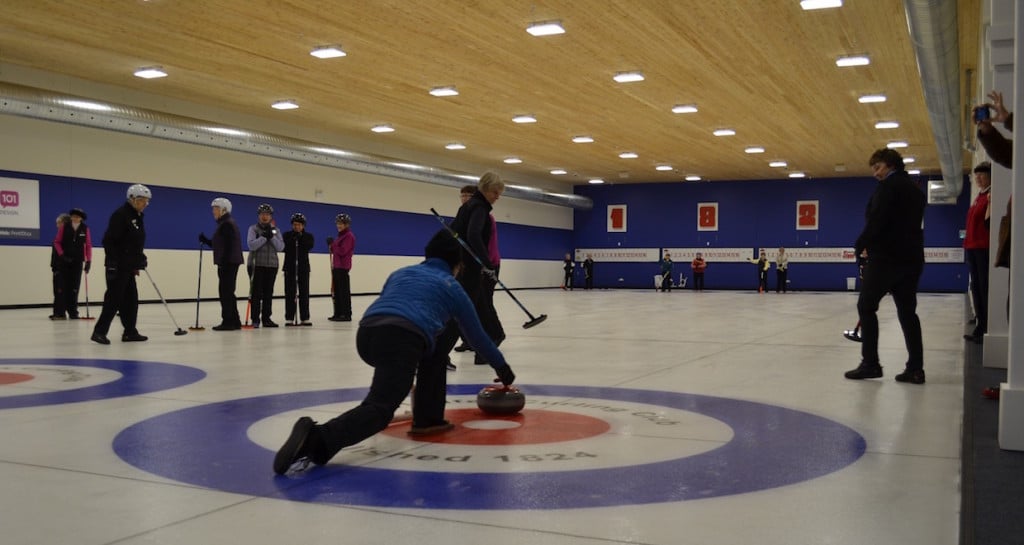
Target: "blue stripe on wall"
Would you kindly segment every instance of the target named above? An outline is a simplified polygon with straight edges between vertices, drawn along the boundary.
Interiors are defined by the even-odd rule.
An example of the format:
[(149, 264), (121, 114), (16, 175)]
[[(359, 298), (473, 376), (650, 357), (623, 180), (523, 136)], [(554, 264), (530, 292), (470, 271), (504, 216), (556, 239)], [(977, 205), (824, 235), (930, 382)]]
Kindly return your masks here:
[[(202, 231), (211, 236), (215, 225), (210, 210), (210, 202), (221, 195), (232, 201), (232, 213), (243, 232), (256, 221), (256, 210), (260, 203), (269, 203), (274, 208), (276, 223), (290, 230), (289, 219), (294, 212), (301, 212), (307, 217), (307, 229), (317, 237), (315, 252), (327, 254), (325, 238), (336, 235), (335, 216), (343, 211), (353, 217), (352, 229), (357, 238), (357, 255), (421, 256), (426, 242), (441, 226), (427, 208), (422, 214), (284, 199), (268, 199), (256, 196), (147, 185), (154, 193), (152, 204), (145, 212), (148, 249), (194, 249), (198, 247), (197, 234)], [(94, 244), (99, 247), (111, 213), (124, 202), (127, 189), (131, 183), (0, 170), (0, 176), (40, 180), (40, 215), (41, 239), (36, 241), (2, 240), (0, 244), (15, 246), (49, 246), (55, 233), (53, 222), (57, 215), (77, 206), (87, 212)], [(499, 223), (499, 241), (503, 259), (559, 260), (572, 246), (571, 230)], [(455, 215), (455, 207), (440, 213)]]

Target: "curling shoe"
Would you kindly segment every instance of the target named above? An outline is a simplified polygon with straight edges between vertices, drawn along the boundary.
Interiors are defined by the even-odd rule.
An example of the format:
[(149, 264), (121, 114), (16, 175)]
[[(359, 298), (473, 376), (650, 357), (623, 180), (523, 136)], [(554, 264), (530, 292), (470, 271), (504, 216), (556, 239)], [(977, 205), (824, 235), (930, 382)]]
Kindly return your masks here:
[(144, 342), (148, 340), (148, 337), (142, 335), (137, 332), (131, 333), (124, 333), (121, 338), (122, 342)]
[(106, 336), (102, 334), (96, 333), (94, 332), (89, 339), (92, 341), (103, 345), (107, 345), (111, 344), (110, 340)]
[(905, 371), (895, 376), (895, 380), (898, 382), (916, 384), (925, 384), (925, 374), (923, 369), (905, 369)]
[(862, 362), (856, 369), (846, 372), (844, 376), (848, 379), (854, 380), (858, 380), (874, 378), (879, 378), (883, 376), (883, 370), (881, 366), (877, 364), (870, 365)]
[(279, 325), (271, 320), (270, 319), (266, 319), (264, 320), (263, 321), (263, 327), (266, 328), (275, 328), (279, 327)]
[[(294, 463), (305, 457), (313, 458), (310, 452), (314, 450), (310, 438), (316, 424), (311, 418), (304, 416), (296, 421), (288, 438), (276, 454), (273, 463), (273, 471), (278, 475), (284, 475)], [(325, 460), (318, 460), (313, 463), (325, 463)]]

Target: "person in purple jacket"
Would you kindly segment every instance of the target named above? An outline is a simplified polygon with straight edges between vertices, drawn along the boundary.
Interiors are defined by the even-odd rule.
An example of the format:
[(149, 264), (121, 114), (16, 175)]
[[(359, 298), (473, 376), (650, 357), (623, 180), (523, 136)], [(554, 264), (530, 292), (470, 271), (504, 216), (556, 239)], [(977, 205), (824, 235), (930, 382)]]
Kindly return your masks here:
[(227, 198), (217, 197), (211, 203), (211, 210), (217, 226), (212, 239), (206, 237), (202, 232), (199, 236), (199, 241), (213, 249), (214, 263), (217, 267), (218, 279), (218, 294), (221, 307), (221, 323), (211, 329), (218, 331), (229, 331), (241, 329), (241, 321), (237, 306), (236, 291), (238, 270), (243, 262), (240, 231), (231, 214), (232, 204)]
[(352, 267), (352, 257), (354, 253), (356, 239), (351, 229), (351, 217), (345, 213), (336, 215), (336, 224), (338, 231), (337, 237), (327, 237), (327, 243), (331, 254), (332, 270), (332, 284), (333, 314), (327, 320), (338, 322), (350, 322), (352, 318), (350, 271)]
[(284, 474), (297, 462), (306, 459), (316, 465), (324, 465), (345, 447), (356, 444), (385, 429), (416, 381), (416, 392), (412, 404), (413, 419), (410, 435), (427, 435), (446, 432), (455, 426), (443, 418), (446, 399), (446, 360), (458, 337), (458, 329), (445, 326), (452, 320), (456, 321), (464, 336), (494, 369), (500, 382), (507, 386), (514, 382), (515, 375), (501, 353), (485, 331), (468, 296), (455, 278), (462, 266), (462, 251), (457, 241), (445, 230), (440, 230), (425, 247), (425, 262), (395, 271), (389, 276), (378, 299), (368, 308), (359, 324), (355, 345), (362, 360), (375, 369), (367, 396), (360, 405), (320, 425), (305, 415), (296, 421), (288, 438), (275, 457), (272, 468), (276, 474)]

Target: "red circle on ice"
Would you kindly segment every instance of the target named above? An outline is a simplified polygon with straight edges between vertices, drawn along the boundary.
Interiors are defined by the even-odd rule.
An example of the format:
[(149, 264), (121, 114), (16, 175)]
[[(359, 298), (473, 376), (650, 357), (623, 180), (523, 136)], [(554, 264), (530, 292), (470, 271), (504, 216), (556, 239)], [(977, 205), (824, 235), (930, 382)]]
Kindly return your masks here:
[(13, 384), (32, 380), (36, 377), (33, 375), (19, 373), (0, 372), (0, 385)]
[(471, 445), (513, 445), (536, 444), (578, 440), (600, 435), (610, 430), (610, 424), (604, 420), (583, 415), (557, 411), (541, 410), (524, 410), (514, 415), (489, 415), (476, 408), (446, 410), (445, 418), (456, 426), (453, 430), (435, 435), (423, 436), (414, 436), (406, 434), (412, 425), (409, 421), (392, 424), (381, 433), (388, 435), (416, 441), (444, 444)]

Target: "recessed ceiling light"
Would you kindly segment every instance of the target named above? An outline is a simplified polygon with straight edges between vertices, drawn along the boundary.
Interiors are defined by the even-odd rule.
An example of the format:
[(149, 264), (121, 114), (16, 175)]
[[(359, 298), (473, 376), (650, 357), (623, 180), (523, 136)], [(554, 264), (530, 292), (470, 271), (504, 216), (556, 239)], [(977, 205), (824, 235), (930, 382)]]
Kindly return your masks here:
[(619, 154), (619, 158), (626, 159), (633, 159), (638, 158), (638, 154), (634, 152), (623, 152)]
[(589, 179), (588, 182), (590, 184), (594, 184), (596, 185), (605, 183), (603, 179), (597, 178), (593, 178), (595, 179)]
[(528, 33), (534, 36), (545, 36), (561, 34), (565, 33), (565, 29), (561, 25), (560, 21), (549, 21), (545, 22), (534, 23), (528, 26), (526, 30)]
[(870, 58), (866, 55), (854, 55), (852, 56), (842, 56), (837, 58), (836, 65), (840, 67), (865, 66), (870, 64)]
[(521, 158), (515, 157), (507, 157), (509, 158), (505, 158), (503, 162), (507, 164), (519, 164), (523, 162)]
[(690, 175), (685, 177), (686, 182), (687, 181), (699, 181), (701, 180), (701, 176), (694, 175)]
[(322, 59), (342, 57), (348, 55), (341, 48), (339, 45), (326, 45), (322, 46), (319, 46), (313, 49), (309, 54), (313, 56)]
[(792, 172), (787, 176), (790, 178), (803, 178), (806, 176), (804, 172)]
[(277, 101), (272, 104), (272, 108), (280, 110), (288, 110), (300, 108), (298, 104), (291, 100), (280, 100), (282, 101)]
[(563, 175), (567, 174), (567, 171), (563, 169), (552, 169), (549, 174), (556, 175)]
[(220, 134), (232, 136), (245, 136), (249, 133), (237, 129), (217, 127), (211, 127), (206, 130)]
[(750, 154), (756, 154), (763, 153), (765, 152), (765, 148), (758, 146), (751, 146), (744, 149), (745, 153)]
[(892, 129), (897, 128), (900, 126), (898, 122), (892, 121), (882, 121), (875, 124), (875, 129)]
[(379, 124), (381, 125), (376, 125), (371, 128), (371, 131), (378, 133), (388, 133), (396, 131), (392, 126), (385, 124)]
[(875, 95), (863, 95), (858, 98), (858, 102), (863, 103), (878, 103), (885, 102), (887, 98), (885, 95), (877, 94)]
[(831, 8), (837, 8), (842, 6), (842, 0), (801, 0), (800, 4), (803, 10), (813, 10)]
[(659, 165), (655, 167), (657, 171), (672, 171), (673, 167), (670, 165)]
[(443, 87), (435, 87), (430, 90), (429, 93), (434, 96), (439, 97), (443, 97), (456, 96), (460, 94), (454, 86), (445, 86)]
[(908, 147), (910, 145), (904, 141), (892, 141), (887, 144), (887, 148), (891, 149), (904, 148)]
[(642, 73), (638, 71), (633, 71), (629, 72), (619, 72), (613, 77), (614, 81), (621, 83), (636, 82), (642, 81), (645, 79)]
[(771, 161), (770, 163), (769, 161), (769, 166), (773, 168), (783, 168), (787, 167), (787, 162), (783, 161)]
[(522, 124), (527, 123), (534, 123), (538, 121), (533, 115), (523, 115), (518, 115), (512, 118), (513, 122)]
[(464, 144), (457, 142), (453, 142), (446, 145), (445, 148), (449, 150), (463, 150), (467, 148)]
[(713, 132), (713, 136), (731, 136), (736, 134), (735, 130), (729, 129), (718, 129)]
[(582, 135), (580, 136), (573, 137), (572, 142), (577, 143), (590, 143), (595, 142), (593, 138), (589, 136)]
[(922, 172), (918, 169), (912, 169), (907, 171), (907, 173), (910, 175), (918, 175)]
[(917, 162), (915, 161), (917, 160), (913, 157), (904, 157), (903, 159), (903, 163), (905, 164), (909, 164)]
[(93, 102), (78, 100), (60, 100), (61, 103), (72, 107), (94, 111), (110, 111), (114, 108), (106, 105)]
[(155, 66), (151, 67), (147, 67), (138, 69), (134, 73), (135, 76), (145, 79), (152, 79), (166, 77), (168, 74), (159, 66)]
[(695, 104), (681, 104), (673, 107), (671, 111), (676, 114), (689, 113), (695, 113), (699, 110)]

